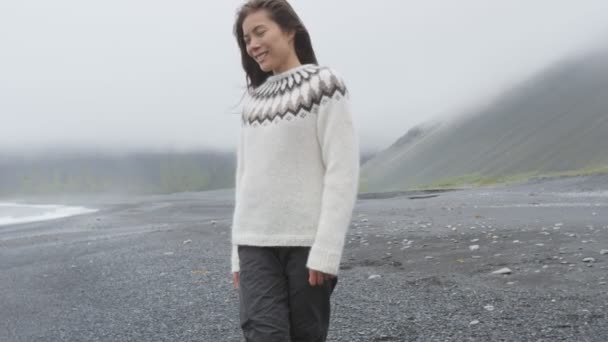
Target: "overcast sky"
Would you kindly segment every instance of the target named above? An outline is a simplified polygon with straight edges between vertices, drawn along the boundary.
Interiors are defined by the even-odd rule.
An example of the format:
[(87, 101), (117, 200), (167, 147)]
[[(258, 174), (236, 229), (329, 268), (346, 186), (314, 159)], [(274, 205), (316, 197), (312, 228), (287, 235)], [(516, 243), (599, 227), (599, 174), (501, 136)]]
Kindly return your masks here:
[[(0, 149), (19, 147), (35, 148), (57, 144), (119, 148), (166, 148), (188, 149), (206, 147), (234, 150), (239, 129), (238, 104), (244, 90), (244, 77), (232, 28), (236, 9), (242, 1), (158, 0), (114, 0), (94, 1), (72, 0), (24, 0), (0, 2)], [(462, 110), (499, 93), (503, 89), (558, 60), (608, 42), (608, 1), (530, 0), (494, 0), (426, 1), (291, 0), (292, 4), (309, 30), (320, 64), (334, 67), (343, 77), (351, 91), (352, 106), (363, 149), (374, 150), (388, 146), (414, 125), (440, 117), (460, 114)]]

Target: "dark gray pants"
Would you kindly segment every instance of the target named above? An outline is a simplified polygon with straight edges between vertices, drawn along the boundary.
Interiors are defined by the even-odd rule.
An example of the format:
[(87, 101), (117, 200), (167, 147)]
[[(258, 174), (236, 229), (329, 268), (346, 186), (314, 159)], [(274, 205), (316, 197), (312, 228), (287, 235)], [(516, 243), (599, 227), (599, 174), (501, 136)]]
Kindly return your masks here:
[(238, 252), (240, 261), (239, 286), (241, 328), (247, 342), (325, 342), (328, 333), (330, 314), (330, 297), (337, 283), (337, 277), (324, 282), (323, 285), (311, 286), (308, 281), (309, 273), (306, 263), (310, 247), (268, 247), (239, 245)]

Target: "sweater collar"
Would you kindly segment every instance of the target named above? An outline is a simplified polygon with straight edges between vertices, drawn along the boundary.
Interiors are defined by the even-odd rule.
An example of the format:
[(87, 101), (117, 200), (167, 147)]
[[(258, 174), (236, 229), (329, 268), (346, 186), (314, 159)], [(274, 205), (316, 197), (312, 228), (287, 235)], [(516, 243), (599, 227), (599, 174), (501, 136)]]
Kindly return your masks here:
[(287, 70), (277, 74), (270, 75), (266, 80), (268, 83), (277, 81), (283, 79), (292, 75), (298, 71), (299, 71), (311, 66), (314, 66), (314, 64), (303, 64), (296, 67)]

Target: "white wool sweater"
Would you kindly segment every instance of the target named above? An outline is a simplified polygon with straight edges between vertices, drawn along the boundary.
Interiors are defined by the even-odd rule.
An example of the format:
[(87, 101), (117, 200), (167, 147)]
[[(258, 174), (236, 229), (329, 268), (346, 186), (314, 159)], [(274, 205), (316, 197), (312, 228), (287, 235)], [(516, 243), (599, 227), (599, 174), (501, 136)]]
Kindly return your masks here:
[(349, 94), (341, 77), (332, 69), (311, 64), (305, 64), (271, 76), (260, 86), (249, 91), (244, 100), (237, 157), (235, 205), (231, 230), (232, 236), (232, 271), (237, 273), (240, 269), (237, 245), (268, 246), (311, 246), (306, 266), (311, 269), (337, 275), (346, 237), (357, 195), (359, 178), (359, 143), (349, 104)]

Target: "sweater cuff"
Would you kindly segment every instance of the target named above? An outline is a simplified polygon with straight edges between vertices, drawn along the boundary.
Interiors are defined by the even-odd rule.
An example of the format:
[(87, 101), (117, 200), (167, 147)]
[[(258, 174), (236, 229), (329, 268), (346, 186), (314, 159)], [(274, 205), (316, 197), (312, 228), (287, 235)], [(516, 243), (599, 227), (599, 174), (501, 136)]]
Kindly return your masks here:
[(239, 272), (240, 270), (239, 258), (238, 251), (238, 245), (234, 245), (233, 243), (232, 247), (231, 256), (231, 272)]
[(310, 269), (320, 271), (328, 274), (337, 275), (339, 270), (340, 263), (342, 251), (337, 252), (321, 248), (313, 244), (310, 250), (306, 266)]

